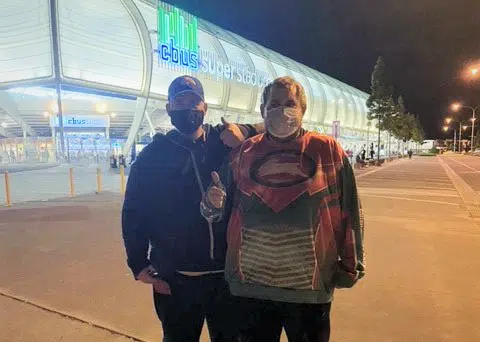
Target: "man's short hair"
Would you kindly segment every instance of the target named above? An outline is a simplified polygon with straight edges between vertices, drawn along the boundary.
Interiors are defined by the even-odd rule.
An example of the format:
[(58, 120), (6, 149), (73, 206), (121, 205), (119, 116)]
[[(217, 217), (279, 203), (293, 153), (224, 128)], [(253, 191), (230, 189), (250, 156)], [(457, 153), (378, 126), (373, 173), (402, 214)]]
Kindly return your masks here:
[(262, 96), (262, 103), (265, 107), (272, 91), (273, 87), (277, 87), (287, 89), (293, 89), (302, 109), (303, 113), (305, 113), (307, 108), (307, 104), (306, 95), (304, 88), (300, 83), (293, 78), (289, 76), (285, 76), (277, 78), (266, 86), (263, 91)]

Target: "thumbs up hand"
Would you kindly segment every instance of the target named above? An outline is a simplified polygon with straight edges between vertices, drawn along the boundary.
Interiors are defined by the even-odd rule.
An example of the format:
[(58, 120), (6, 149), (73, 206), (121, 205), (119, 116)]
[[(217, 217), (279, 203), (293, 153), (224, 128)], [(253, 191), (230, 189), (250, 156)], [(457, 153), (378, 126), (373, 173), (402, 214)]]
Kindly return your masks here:
[(245, 137), (240, 128), (238, 125), (227, 122), (223, 117), (221, 119), (224, 126), (224, 129), (220, 136), (221, 139), (223, 143), (227, 146), (231, 148), (234, 148), (242, 144), (242, 143), (245, 139)]
[(211, 172), (212, 181), (212, 185), (208, 189), (205, 195), (208, 202), (216, 209), (220, 209), (224, 207), (226, 196), (225, 188), (223, 185), (217, 172)]

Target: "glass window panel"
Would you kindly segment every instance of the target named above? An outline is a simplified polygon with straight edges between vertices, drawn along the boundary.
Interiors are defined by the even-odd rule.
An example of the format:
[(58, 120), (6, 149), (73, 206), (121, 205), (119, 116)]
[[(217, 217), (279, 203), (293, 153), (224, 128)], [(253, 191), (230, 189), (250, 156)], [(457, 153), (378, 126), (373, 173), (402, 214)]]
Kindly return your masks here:
[[(251, 58), (255, 66), (257, 75), (258, 75), (266, 80), (261, 82), (265, 83), (269, 82), (273, 79), (275, 75), (271, 74), (270, 70), (268, 67), (267, 63), (268, 63), (264, 58), (257, 55), (253, 53), (248, 53)], [(262, 93), (264, 87), (262, 86), (259, 90), (257, 96), (254, 112), (259, 113), (260, 113), (260, 109)]]
[(80, 7), (78, 1), (68, 0), (59, 0), (58, 4), (59, 12), (59, 30), (62, 64), (64, 76), (102, 84), (137, 90), (141, 89), (143, 73), (143, 61), (141, 41), (136, 27), (130, 15), (120, 1), (106, 1), (84, 0)]
[(274, 68), (277, 75), (275, 76), (278, 77), (287, 76), (291, 76), (291, 74), (289, 70), (284, 66), (276, 63), (275, 62), (271, 62), (271, 63)]
[(15, 81), (48, 77), (53, 76), (50, 30), (49, 1), (45, 0), (29, 1), (31, 0), (16, 0), (14, 1), (4, 1), (0, 2), (0, 84)]
[(322, 83), (324, 89), (326, 94), (327, 102), (327, 106), (326, 113), (324, 121), (324, 124), (331, 125), (334, 120), (335, 120), (337, 108), (337, 103), (338, 99), (337, 95), (337, 91), (329, 85)]
[(323, 124), (323, 117), (325, 109), (324, 106), (325, 102), (324, 97), (324, 92), (322, 88), (322, 84), (314, 79), (309, 77), (308, 79), (313, 91), (314, 104), (312, 109), (312, 113), (309, 121), (315, 122), (317, 126)]
[(219, 40), (226, 53), (230, 70), (231, 82), (230, 94), (228, 102), (228, 107), (231, 108), (243, 110), (250, 110), (250, 106), (252, 97), (252, 92), (251, 85), (247, 83), (252, 82), (252, 76), (254, 72), (245, 59), (245, 52), (237, 46), (220, 39)]

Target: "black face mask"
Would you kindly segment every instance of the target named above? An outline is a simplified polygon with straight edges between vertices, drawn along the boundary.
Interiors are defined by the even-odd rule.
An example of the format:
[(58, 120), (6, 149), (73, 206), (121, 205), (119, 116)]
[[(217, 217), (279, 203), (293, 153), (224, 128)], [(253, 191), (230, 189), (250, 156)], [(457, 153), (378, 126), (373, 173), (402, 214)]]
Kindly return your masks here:
[(203, 124), (204, 118), (204, 112), (199, 110), (192, 110), (189, 109), (185, 110), (176, 110), (170, 112), (171, 121), (172, 125), (176, 128), (183, 134), (188, 135), (193, 133)]

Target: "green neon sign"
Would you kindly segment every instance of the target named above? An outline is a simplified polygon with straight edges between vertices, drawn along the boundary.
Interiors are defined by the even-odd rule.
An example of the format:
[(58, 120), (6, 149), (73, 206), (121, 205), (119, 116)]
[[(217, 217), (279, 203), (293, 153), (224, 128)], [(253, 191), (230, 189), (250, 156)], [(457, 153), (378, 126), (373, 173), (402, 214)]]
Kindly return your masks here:
[(198, 22), (197, 18), (174, 7), (166, 7), (159, 3), (158, 8), (157, 32), (158, 38), (158, 49), (159, 57), (164, 61), (179, 65), (188, 67), (193, 70), (198, 70), (199, 66), (199, 57), (198, 36), (197, 32), (198, 28)]

